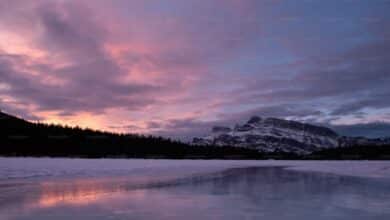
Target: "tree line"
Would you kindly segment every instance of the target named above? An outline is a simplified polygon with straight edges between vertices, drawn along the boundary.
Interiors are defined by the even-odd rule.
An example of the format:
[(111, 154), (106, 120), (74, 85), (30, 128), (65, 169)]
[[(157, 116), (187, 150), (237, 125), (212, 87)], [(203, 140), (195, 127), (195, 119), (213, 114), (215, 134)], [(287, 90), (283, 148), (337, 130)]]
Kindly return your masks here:
[(159, 137), (134, 134), (120, 134), (76, 127), (72, 127), (59, 125), (38, 123), (32, 123), (0, 112), (0, 155), (7, 156), (27, 156), (72, 157), (84, 157), (89, 158), (112, 157), (135, 158), (203, 158), (207, 159), (220, 158), (232, 158), (255, 159), (261, 156), (257, 151), (253, 150), (234, 147), (199, 146), (194, 146), (171, 139)]

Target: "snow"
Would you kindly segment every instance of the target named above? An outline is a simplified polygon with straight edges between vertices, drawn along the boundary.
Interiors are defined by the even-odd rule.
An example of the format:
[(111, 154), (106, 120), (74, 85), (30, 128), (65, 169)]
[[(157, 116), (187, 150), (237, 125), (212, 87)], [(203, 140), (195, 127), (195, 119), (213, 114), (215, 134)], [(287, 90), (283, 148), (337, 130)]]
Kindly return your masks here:
[(184, 177), (191, 175), (212, 173), (221, 171), (232, 168), (280, 166), (290, 170), (305, 172), (319, 172), (340, 175), (374, 178), (390, 178), (390, 161), (290, 161), (268, 160), (251, 161), (227, 160), (161, 160), (127, 159), (61, 159), (39, 158), (0, 158), (0, 183), (9, 180), (18, 180), (42, 178), (92, 177), (111, 176), (123, 176), (140, 175), (158, 178), (159, 176)]
[(307, 171), (327, 173), (339, 175), (360, 177), (377, 178), (390, 178), (390, 161), (310, 161), (305, 163), (295, 162), (290, 162), (287, 169), (291, 170), (302, 171)]
[[(337, 147), (339, 143), (337, 134), (324, 127), (314, 127), (316, 126), (307, 127), (308, 125), (297, 122), (271, 118), (265, 119), (258, 118), (251, 123), (248, 123), (231, 128), (216, 127), (210, 135), (203, 138), (196, 138), (193, 144), (214, 144), (220, 146), (230, 145), (242, 147), (247, 147), (269, 152), (273, 152), (277, 149), (287, 152), (294, 152), (300, 154), (304, 154), (312, 152), (314, 149), (327, 148), (332, 148)], [(286, 143), (286, 140), (288, 140), (301, 143), (302, 144)], [(317, 132), (318, 128), (324, 130), (321, 134)], [(290, 123), (296, 125), (293, 127), (289, 126)], [(306, 125), (307, 129), (303, 129)]]

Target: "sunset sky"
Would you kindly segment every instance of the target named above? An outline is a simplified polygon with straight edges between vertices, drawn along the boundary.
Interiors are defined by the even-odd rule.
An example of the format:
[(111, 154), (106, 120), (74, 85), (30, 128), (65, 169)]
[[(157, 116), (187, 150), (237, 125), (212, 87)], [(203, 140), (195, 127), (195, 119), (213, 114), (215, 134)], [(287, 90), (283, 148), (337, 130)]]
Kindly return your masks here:
[(390, 0), (149, 0), (73, 0), (0, 0), (0, 110), (34, 121), (75, 125), (118, 132), (133, 132), (160, 135), (185, 139), (207, 133), (212, 125), (233, 125), (247, 120), (252, 115), (279, 117), (338, 127), (347, 133), (359, 134), (368, 129), (373, 136), (390, 132)]

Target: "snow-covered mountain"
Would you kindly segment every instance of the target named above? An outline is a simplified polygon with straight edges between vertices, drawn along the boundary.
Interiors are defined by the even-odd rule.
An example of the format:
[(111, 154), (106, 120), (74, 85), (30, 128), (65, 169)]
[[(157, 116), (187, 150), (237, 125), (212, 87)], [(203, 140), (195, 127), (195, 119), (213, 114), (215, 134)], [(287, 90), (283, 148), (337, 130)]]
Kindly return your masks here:
[(350, 137), (342, 137), (332, 130), (326, 127), (317, 126), (305, 123), (274, 118), (263, 118), (254, 116), (246, 123), (242, 125), (237, 125), (233, 128), (227, 127), (213, 127), (211, 135), (201, 138), (194, 138), (193, 144), (198, 145), (234, 146), (255, 149), (266, 152), (273, 152), (277, 151), (290, 152), (301, 154), (305, 154), (313, 152), (317, 150), (355, 145), (372, 144), (379, 145), (383, 144), (384, 140), (380, 139), (354, 138)]

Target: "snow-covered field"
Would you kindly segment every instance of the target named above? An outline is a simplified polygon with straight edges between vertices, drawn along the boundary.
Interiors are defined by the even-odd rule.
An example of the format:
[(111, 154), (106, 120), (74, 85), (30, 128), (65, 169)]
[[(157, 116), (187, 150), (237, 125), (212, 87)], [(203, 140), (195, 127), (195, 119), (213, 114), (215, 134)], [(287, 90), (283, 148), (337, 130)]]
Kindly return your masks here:
[(176, 176), (218, 172), (230, 168), (281, 166), (291, 170), (304, 171), (321, 172), (341, 175), (376, 178), (390, 178), (390, 161), (291, 161), (269, 160), (252, 161), (238, 160), (155, 160), (133, 159), (61, 159), (39, 158), (0, 158), (0, 180), (20, 179), (31, 178), (41, 178), (84, 177), (118, 176), (127, 175), (138, 174), (154, 176), (165, 175), (174, 175)]

